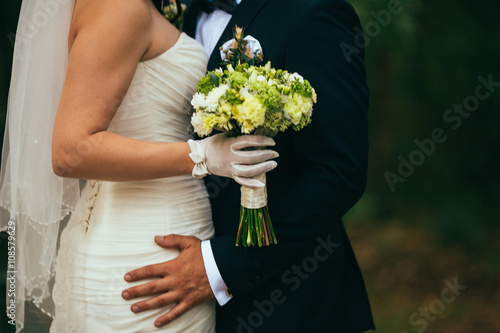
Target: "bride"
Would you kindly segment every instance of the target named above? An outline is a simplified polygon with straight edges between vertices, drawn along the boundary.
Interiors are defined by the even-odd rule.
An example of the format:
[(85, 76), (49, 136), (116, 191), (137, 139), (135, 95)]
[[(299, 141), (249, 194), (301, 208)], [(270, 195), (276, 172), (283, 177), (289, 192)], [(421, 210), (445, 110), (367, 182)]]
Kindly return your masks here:
[[(10, 219), (2, 219), (2, 229), (7, 231), (16, 245), (13, 260), (9, 256), (9, 271), (16, 276), (14, 296), (9, 294), (9, 315), (19, 331), (32, 320), (24, 310), (25, 301), (30, 301), (53, 319), (50, 332), (154, 332), (154, 320), (165, 313), (163, 309), (135, 314), (130, 311), (130, 304), (121, 297), (121, 291), (131, 286), (123, 278), (125, 273), (137, 267), (174, 258), (179, 251), (168, 252), (154, 243), (154, 235), (173, 234), (192, 235), (204, 240), (213, 237), (213, 229), (207, 192), (200, 178), (209, 173), (230, 177), (248, 186), (260, 186), (251, 176), (274, 169), (276, 153), (270, 150), (244, 151), (245, 147), (274, 145), (272, 139), (256, 136), (230, 138), (220, 135), (197, 141), (191, 140), (188, 132), (190, 104), (198, 79), (205, 74), (207, 58), (201, 45), (172, 26), (158, 11), (160, 4), (149, 0), (53, 0), (49, 1), (23, 1), (16, 39), (7, 126), (3, 148), (0, 205), (10, 213)], [(166, 332), (214, 332), (214, 303), (208, 302), (194, 308), (174, 322), (160, 329)], [(59, 234), (60, 223), (66, 215), (71, 215), (63, 231)]]

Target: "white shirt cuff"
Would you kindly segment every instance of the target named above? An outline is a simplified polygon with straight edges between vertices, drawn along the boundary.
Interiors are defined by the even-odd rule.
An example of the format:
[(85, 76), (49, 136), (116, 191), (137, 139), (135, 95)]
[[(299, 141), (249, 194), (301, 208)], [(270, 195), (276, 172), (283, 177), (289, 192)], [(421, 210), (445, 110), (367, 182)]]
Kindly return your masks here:
[(206, 272), (211, 288), (219, 305), (222, 306), (226, 304), (233, 297), (229, 293), (226, 285), (223, 280), (216, 263), (211, 246), (210, 240), (205, 240), (201, 242), (201, 250)]

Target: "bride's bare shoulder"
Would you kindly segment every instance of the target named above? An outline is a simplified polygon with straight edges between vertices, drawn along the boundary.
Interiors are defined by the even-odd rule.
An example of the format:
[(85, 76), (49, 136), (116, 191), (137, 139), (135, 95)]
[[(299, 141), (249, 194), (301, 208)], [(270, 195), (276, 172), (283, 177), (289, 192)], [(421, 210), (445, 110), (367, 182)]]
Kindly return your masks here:
[(115, 38), (124, 38), (138, 36), (146, 40), (151, 29), (152, 25), (152, 18), (151, 9), (147, 0), (76, 0), (70, 31), (70, 43), (82, 30), (100, 32), (102, 38), (106, 38), (105, 34), (113, 34)]

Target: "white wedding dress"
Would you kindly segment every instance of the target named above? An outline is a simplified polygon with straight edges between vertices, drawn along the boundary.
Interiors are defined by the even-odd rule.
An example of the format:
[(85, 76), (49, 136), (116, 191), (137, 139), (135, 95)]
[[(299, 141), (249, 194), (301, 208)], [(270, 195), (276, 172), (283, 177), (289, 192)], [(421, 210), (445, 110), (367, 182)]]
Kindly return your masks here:
[[(180, 251), (164, 249), (154, 243), (154, 236), (172, 234), (193, 235), (206, 240), (214, 235), (207, 192), (202, 181), (187, 175), (156, 180), (125, 182), (87, 181), (73, 215), (61, 235), (61, 242), (56, 263), (56, 279), (53, 295), (56, 306), (55, 318), (50, 329), (51, 333), (87, 332), (91, 333), (126, 332), (191, 332), (196, 333), (215, 332), (215, 304), (211, 301), (195, 307), (170, 324), (160, 329), (154, 327), (154, 320), (166, 312), (167, 308), (152, 310), (137, 314), (131, 312), (130, 305), (147, 297), (125, 302), (121, 296), (123, 289), (146, 282), (128, 283), (123, 279), (125, 272), (150, 264), (159, 263), (175, 258)], [(188, 133), (190, 104), (198, 79), (206, 73), (207, 57), (201, 45), (183, 33), (173, 47), (158, 57), (139, 64), (129, 89), (108, 130), (127, 137), (154, 142), (185, 142), (191, 137)]]

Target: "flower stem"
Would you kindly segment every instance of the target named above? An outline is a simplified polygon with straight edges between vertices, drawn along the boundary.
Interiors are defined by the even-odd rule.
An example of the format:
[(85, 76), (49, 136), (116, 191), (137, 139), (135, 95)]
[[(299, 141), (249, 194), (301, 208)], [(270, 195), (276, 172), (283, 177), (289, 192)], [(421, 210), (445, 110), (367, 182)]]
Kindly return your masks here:
[(270, 230), (272, 237), (272, 244), (277, 244), (277, 241), (272, 224), (269, 213), (268, 206), (266, 205), (264, 209), (265, 217), (266, 215), (267, 224)]
[(236, 239), (236, 246), (239, 246), (239, 242), (240, 240), (243, 227), (244, 217), (244, 210), (243, 206), (240, 206), (240, 219), (238, 231)]

